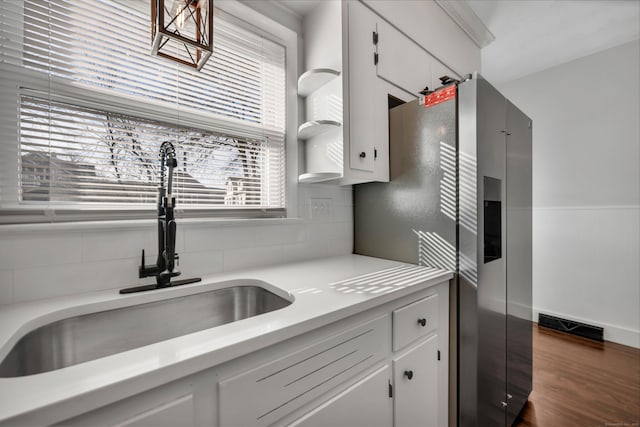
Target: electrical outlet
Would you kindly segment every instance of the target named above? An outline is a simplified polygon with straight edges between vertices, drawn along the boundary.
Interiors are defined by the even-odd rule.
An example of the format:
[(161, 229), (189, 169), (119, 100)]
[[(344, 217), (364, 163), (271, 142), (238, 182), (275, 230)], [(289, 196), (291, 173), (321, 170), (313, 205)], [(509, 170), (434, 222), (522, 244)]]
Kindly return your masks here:
[(311, 218), (317, 219), (320, 218), (329, 218), (333, 216), (333, 200), (329, 198), (311, 198)]

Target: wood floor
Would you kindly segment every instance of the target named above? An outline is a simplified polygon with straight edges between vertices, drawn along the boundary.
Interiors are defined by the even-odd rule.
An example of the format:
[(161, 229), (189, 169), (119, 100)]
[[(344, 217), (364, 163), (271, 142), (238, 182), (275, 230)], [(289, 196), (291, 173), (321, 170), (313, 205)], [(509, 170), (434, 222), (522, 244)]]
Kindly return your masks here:
[(528, 402), (513, 426), (522, 427), (548, 427), (633, 426), (640, 427), (640, 350), (610, 342), (600, 343), (540, 327), (534, 324), (533, 337), (533, 389)]

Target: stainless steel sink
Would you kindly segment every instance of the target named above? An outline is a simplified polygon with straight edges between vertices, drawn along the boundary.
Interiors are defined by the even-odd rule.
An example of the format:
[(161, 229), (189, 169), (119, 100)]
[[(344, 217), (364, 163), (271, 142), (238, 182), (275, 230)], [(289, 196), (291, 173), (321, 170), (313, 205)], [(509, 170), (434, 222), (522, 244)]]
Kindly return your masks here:
[(277, 310), (289, 306), (292, 302), (259, 286), (233, 286), (212, 291), (83, 315), (64, 319), (42, 326), (28, 333), (17, 342), (0, 365), (0, 377), (18, 377), (51, 371), (206, 329)]

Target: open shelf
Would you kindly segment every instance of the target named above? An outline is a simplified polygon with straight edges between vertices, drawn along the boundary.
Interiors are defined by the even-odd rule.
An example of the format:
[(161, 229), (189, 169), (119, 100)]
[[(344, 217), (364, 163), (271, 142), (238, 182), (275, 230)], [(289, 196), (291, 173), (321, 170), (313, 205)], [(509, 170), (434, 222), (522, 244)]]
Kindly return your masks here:
[(337, 179), (342, 177), (342, 174), (337, 172), (317, 172), (313, 173), (305, 173), (300, 175), (298, 179), (298, 183), (315, 183)]
[(340, 75), (340, 71), (327, 68), (320, 68), (307, 71), (300, 76), (298, 80), (298, 95), (302, 96), (306, 96), (329, 82)]
[(306, 122), (299, 126), (298, 131), (298, 140), (306, 140), (326, 132), (337, 129), (341, 127), (341, 123), (336, 121), (330, 120), (318, 120)]

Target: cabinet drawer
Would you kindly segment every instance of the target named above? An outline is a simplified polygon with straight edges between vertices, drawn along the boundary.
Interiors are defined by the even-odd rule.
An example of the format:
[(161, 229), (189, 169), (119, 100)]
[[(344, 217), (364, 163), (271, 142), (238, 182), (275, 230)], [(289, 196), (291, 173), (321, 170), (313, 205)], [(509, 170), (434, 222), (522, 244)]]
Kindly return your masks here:
[(387, 346), (381, 344), (389, 340), (389, 316), (385, 315), (329, 338), (321, 342), (291, 353), (284, 350), (286, 356), (231, 378), (219, 382), (220, 416), (220, 426), (266, 426), (270, 425), (350, 378), (362, 372), (384, 358), (389, 350)]
[(417, 301), (393, 311), (393, 350), (396, 351), (415, 341), (420, 338), (428, 335), (438, 329), (438, 295), (436, 294)]

